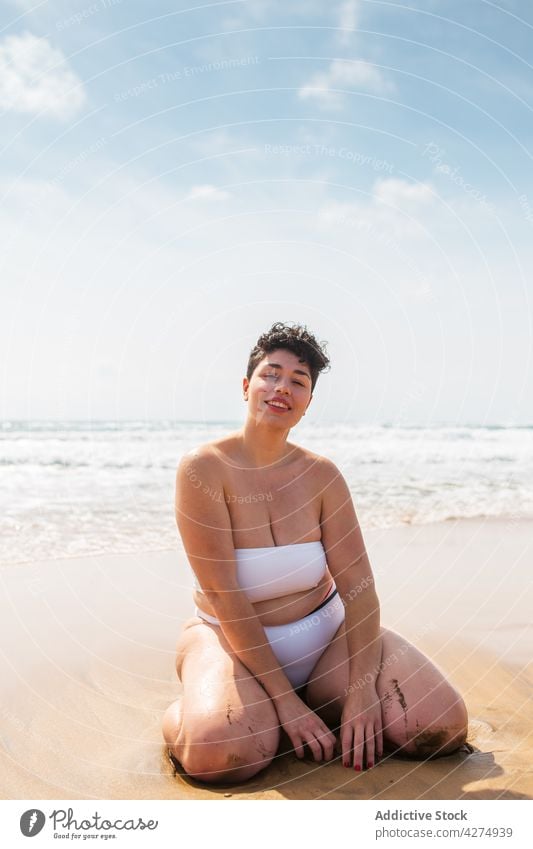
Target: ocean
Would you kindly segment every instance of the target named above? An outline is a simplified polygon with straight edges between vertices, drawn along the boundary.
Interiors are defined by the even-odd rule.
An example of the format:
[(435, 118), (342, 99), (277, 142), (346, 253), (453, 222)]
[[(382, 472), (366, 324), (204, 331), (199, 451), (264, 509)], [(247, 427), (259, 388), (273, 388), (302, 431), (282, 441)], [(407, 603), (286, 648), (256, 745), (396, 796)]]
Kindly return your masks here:
[[(180, 548), (174, 514), (175, 467), (181, 455), (191, 448), (240, 428), (242, 422), (123, 421), (119, 422), (4, 422), (0, 424), (0, 457), (2, 505), (0, 520), (0, 562), (9, 563), (101, 553), (127, 553)], [(533, 518), (533, 426), (367, 426), (346, 424), (300, 424), (291, 434), (289, 440), (332, 459), (346, 477), (362, 529), (436, 522), (465, 517), (508, 517), (512, 519)]]

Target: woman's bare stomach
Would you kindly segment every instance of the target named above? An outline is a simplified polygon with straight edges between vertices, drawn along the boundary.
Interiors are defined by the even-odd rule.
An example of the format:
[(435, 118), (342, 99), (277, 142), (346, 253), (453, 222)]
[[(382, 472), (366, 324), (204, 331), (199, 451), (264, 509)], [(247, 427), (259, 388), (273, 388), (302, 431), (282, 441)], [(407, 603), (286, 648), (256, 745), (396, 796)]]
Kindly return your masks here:
[[(324, 576), (316, 587), (302, 592), (258, 602), (252, 604), (256, 614), (263, 626), (284, 625), (295, 621), (304, 617), (313, 611), (327, 596), (333, 585), (333, 579), (327, 569)], [(194, 602), (199, 609), (211, 616), (216, 617), (216, 612), (201, 590), (195, 590), (193, 594)]]

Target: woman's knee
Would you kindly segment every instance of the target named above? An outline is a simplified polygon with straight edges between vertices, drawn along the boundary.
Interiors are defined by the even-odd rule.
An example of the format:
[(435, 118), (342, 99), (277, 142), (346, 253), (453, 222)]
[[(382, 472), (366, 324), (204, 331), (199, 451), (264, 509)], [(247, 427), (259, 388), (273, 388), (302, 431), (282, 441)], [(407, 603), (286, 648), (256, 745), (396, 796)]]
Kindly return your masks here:
[(210, 783), (223, 783), (247, 780), (267, 767), (275, 756), (279, 743), (279, 726), (252, 733), (244, 723), (245, 732), (242, 736), (235, 733), (241, 725), (234, 720), (235, 731), (229, 737), (227, 725), (199, 723), (192, 729), (180, 735), (171, 749), (173, 754), (181, 764), (186, 773), (197, 780)]
[(410, 739), (406, 745), (400, 747), (400, 753), (418, 759), (436, 758), (452, 754), (456, 751), (466, 742), (468, 728), (448, 726), (437, 726), (422, 729), (418, 729), (417, 733)]
[(398, 722), (384, 732), (388, 747), (399, 754), (418, 759), (434, 758), (451, 754), (466, 742), (468, 731), (468, 714), (463, 700), (459, 695), (455, 695), (445, 711), (432, 722), (422, 723), (415, 719), (415, 727), (401, 727)]

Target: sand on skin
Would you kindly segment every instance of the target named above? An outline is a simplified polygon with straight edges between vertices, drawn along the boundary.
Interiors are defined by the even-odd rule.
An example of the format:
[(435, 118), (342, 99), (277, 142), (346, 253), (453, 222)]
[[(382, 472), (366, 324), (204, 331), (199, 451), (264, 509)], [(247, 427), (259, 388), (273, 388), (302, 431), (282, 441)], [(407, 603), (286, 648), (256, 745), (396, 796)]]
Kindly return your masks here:
[(410, 640), (442, 668), (464, 697), (470, 714), (469, 743), (474, 749), (424, 763), (392, 757), (371, 770), (357, 775), (337, 763), (317, 764), (310, 758), (300, 761), (290, 752), (280, 753), (268, 769), (246, 784), (209, 788), (175, 772), (160, 733), (161, 714), (181, 690), (174, 671), (174, 648), (182, 621), (192, 614), (191, 575), (182, 551), (169, 551), (132, 555), (107, 555), (4, 566), (0, 569), (2, 601), (0, 673), (2, 677), (0, 796), (5, 799), (124, 799), (237, 798), (294, 799), (328, 798), (407, 799), (532, 798), (532, 689), (533, 685), (530, 564), (533, 547), (533, 521), (460, 520), (364, 533), (381, 601), (383, 623)]

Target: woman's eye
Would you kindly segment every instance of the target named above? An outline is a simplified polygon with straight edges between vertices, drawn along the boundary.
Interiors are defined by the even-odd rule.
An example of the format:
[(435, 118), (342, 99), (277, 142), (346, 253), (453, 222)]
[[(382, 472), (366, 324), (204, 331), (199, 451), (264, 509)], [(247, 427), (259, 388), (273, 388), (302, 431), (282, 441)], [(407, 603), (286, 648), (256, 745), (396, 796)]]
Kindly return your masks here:
[[(263, 377), (268, 378), (275, 378), (276, 376), (276, 374), (271, 373), (267, 373), (263, 375)], [(296, 380), (292, 382), (295, 384), (303, 387), (305, 385), (301, 382)]]
[[(293, 383), (297, 384), (295, 385), (298, 386), (305, 386), (305, 383), (303, 383), (299, 380), (293, 380)], [(263, 377), (277, 377), (277, 375), (269, 373), (270, 374), (263, 374)]]

